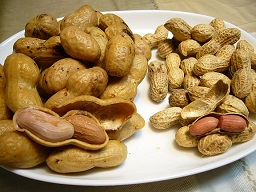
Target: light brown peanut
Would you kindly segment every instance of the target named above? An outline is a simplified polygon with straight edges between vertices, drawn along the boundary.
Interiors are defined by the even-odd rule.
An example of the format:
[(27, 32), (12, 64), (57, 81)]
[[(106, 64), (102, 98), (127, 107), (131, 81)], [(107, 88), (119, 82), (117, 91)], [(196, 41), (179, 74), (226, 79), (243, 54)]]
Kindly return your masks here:
[(93, 144), (100, 144), (104, 143), (106, 139), (106, 135), (104, 130), (97, 121), (90, 116), (88, 115), (81, 114), (77, 113), (79, 114), (75, 114), (64, 117), (64, 119), (71, 123), (74, 127), (74, 133), (73, 138), (82, 141)]
[(173, 18), (169, 20), (163, 25), (173, 34), (174, 38), (178, 40), (179, 41), (183, 41), (189, 39), (191, 39), (191, 30), (192, 28), (187, 22), (180, 18)]
[(200, 42), (204, 43), (208, 41), (213, 37), (215, 33), (215, 29), (211, 25), (203, 24), (198, 24), (194, 26), (191, 30), (191, 32), (192, 38), (199, 42)]
[(172, 127), (174, 125), (178, 124), (179, 122), (182, 108), (178, 107), (170, 107), (156, 113), (149, 118), (151, 119), (149, 119), (152, 126), (157, 129), (168, 129)]
[(153, 61), (148, 65), (148, 72), (150, 80), (150, 96), (152, 100), (156, 102), (160, 102), (167, 96), (168, 90), (168, 77), (166, 65), (162, 62), (157, 60)]
[(201, 46), (197, 41), (192, 39), (188, 39), (188, 40), (183, 41), (179, 44), (178, 49), (181, 54), (186, 57), (187, 56), (192, 56), (196, 55), (199, 50)]

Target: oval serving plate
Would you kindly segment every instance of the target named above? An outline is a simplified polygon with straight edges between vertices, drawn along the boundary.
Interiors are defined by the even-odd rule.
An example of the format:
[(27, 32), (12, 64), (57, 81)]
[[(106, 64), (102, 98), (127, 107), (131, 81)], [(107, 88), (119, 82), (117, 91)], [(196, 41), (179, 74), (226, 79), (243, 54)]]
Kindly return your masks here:
[[(221, 155), (206, 158), (201, 156), (196, 149), (187, 149), (179, 147), (175, 142), (175, 134), (178, 128), (178, 126), (168, 130), (156, 130), (149, 125), (149, 117), (168, 106), (168, 100), (166, 99), (158, 105), (151, 101), (148, 94), (149, 85), (147, 76), (139, 86), (139, 90), (135, 100), (138, 112), (143, 116), (146, 122), (145, 127), (125, 142), (128, 148), (128, 156), (126, 161), (120, 166), (109, 169), (96, 168), (86, 172), (66, 175), (58, 174), (53, 172), (44, 164), (32, 169), (15, 169), (4, 167), (6, 169), (16, 174), (33, 179), (52, 183), (76, 185), (87, 186), (105, 186), (122, 185), (144, 183), (172, 179), (191, 175), (217, 168), (235, 161), (248, 155), (256, 150), (256, 137), (248, 142), (232, 146), (227, 152)], [(157, 26), (164, 23), (169, 19), (175, 17), (182, 18), (192, 26), (202, 23), (208, 24), (214, 18), (207, 16), (193, 13), (174, 11), (122, 11), (112, 12), (122, 17), (132, 30), (135, 33), (142, 35), (149, 33), (154, 33)], [(0, 63), (4, 63), (5, 58), (12, 53), (12, 48), (13, 44), (18, 38), (23, 37), (24, 31), (20, 31), (0, 44)], [(250, 34), (239, 28), (242, 34), (241, 38), (248, 41), (256, 48), (256, 40)], [(249, 116), (255, 122), (256, 120), (256, 114)], [(229, 23), (225, 22), (227, 27), (237, 27)], [(156, 53), (154, 50), (152, 60), (156, 59)]]

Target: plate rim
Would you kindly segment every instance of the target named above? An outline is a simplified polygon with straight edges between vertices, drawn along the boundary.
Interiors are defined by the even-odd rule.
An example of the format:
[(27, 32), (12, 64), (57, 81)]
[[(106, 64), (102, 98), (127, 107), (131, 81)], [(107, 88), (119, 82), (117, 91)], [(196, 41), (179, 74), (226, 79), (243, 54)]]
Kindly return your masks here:
[[(155, 182), (173, 179), (192, 175), (204, 172), (224, 166), (244, 157), (248, 155), (256, 150), (256, 148), (252, 149), (250, 149), (250, 150), (240, 154), (240, 155), (233, 159), (229, 159), (229, 161), (225, 161), (225, 163), (222, 163), (220, 166), (216, 165), (212, 167), (210, 166), (212, 165), (205, 165), (205, 167), (209, 167), (209, 166), (212, 168), (204, 169), (206, 168), (197, 170), (198, 168), (190, 170), (189, 172), (185, 173), (182, 172), (175, 176), (168, 176), (160, 177), (156, 179), (146, 179), (123, 181), (125, 180), (115, 180), (115, 182), (106, 182), (106, 180), (83, 180), (82, 184), (80, 180), (74, 182), (72, 178), (70, 182), (64, 182), (70, 179), (65, 177), (66, 178), (59, 177), (56, 179), (51, 178), (51, 180), (49, 180), (45, 178), (39, 178), (37, 174), (36, 173), (37, 176), (34, 175), (34, 173), (30, 176), (26, 174), (24, 174), (22, 169), (18, 169), (10, 168), (6, 166), (0, 166), (6, 170), (21, 176), (32, 179), (45, 182), (52, 183), (67, 185), (91, 186), (107, 186), (124, 185), (139, 184), (146, 183)], [(190, 12), (173, 10), (123, 10), (121, 11), (102, 11), (102, 13), (112, 13), (116, 14), (129, 13), (150, 13), (154, 12), (161, 13), (174, 13), (188, 15), (192, 15), (205, 17), (209, 19), (213, 19), (214, 17), (202, 14)], [(7, 44), (12, 40), (23, 34), (24, 34), (25, 29), (11, 36), (5, 40), (0, 44), (0, 47), (4, 47)], [(249, 33), (237, 26), (229, 22), (226, 21), (224, 22), (234, 27), (239, 28), (239, 30), (255, 40), (255, 38)], [(59, 182), (59, 180), (63, 180), (63, 182)], [(87, 182), (85, 181), (89, 181), (89, 183)], [(30, 170), (25, 170), (28, 171)]]

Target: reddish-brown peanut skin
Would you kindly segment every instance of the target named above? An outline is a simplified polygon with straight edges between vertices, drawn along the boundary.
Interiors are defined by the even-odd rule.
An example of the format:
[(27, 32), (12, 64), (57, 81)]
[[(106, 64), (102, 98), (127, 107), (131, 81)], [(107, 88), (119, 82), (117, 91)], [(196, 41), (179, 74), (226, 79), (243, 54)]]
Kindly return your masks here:
[(247, 126), (247, 121), (242, 116), (236, 115), (223, 115), (219, 117), (219, 122), (218, 126), (221, 130), (229, 132), (240, 132), (244, 131)]
[(196, 136), (204, 135), (206, 133), (211, 131), (216, 128), (219, 122), (219, 120), (217, 118), (210, 116), (206, 117), (205, 117), (199, 120), (189, 127), (189, 131), (191, 135)]

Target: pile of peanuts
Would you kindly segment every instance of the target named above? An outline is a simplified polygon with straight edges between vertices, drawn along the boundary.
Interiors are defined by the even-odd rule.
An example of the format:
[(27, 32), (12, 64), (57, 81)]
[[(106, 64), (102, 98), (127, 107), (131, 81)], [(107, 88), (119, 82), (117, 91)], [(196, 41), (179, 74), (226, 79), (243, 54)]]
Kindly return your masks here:
[(116, 167), (126, 160), (128, 152), (127, 147), (123, 141), (145, 126), (145, 120), (137, 111), (136, 106), (133, 101), (137, 93), (138, 86), (144, 78), (147, 71), (148, 61), (151, 57), (151, 49), (139, 34), (134, 34), (122, 18), (114, 14), (108, 13), (104, 14), (95, 10), (87, 4), (74, 11), (58, 21), (52, 14), (40, 14), (30, 20), (25, 26), (25, 37), (18, 38), (13, 46), (14, 52), (5, 59), (4, 65), (0, 65), (1, 96), (0, 101), (1, 110), (0, 115), (0, 165), (5, 165), (17, 168), (31, 168), (45, 162), (51, 170), (60, 173), (82, 172), (97, 167)]
[[(163, 24), (158, 26), (154, 33), (150, 33), (143, 36), (144, 40), (150, 45), (151, 49), (157, 49), (157, 54), (161, 59), (150, 61), (148, 68), (148, 73), (150, 81), (150, 96), (153, 101), (157, 103), (161, 102), (169, 95), (169, 107), (153, 114), (150, 118), (150, 122), (153, 127), (157, 129), (168, 129), (180, 123), (183, 126), (177, 131), (175, 139), (178, 145), (185, 147), (198, 147), (198, 149), (203, 155), (208, 156), (216, 155), (226, 152), (232, 145), (232, 143), (249, 141), (254, 136), (256, 129), (255, 123), (248, 119), (249, 113), (256, 113), (256, 54), (252, 45), (247, 41), (241, 39), (241, 33), (239, 29), (235, 28), (227, 28), (224, 21), (219, 18), (214, 18), (209, 24), (198, 24), (192, 27), (186, 21), (181, 18), (171, 18)], [(225, 128), (208, 118), (210, 113), (215, 113), (225, 115)], [(243, 125), (242, 130), (239, 124)]]

